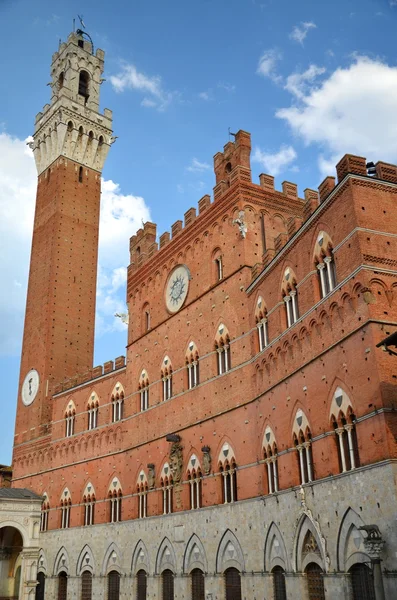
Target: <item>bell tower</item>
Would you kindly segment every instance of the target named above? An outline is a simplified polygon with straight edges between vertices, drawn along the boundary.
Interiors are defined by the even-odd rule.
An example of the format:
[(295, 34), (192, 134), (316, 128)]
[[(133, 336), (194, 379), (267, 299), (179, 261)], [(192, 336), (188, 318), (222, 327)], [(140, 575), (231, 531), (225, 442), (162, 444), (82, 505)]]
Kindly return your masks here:
[(99, 101), (104, 65), (104, 52), (98, 48), (94, 54), (92, 43), (82, 31), (70, 34), (66, 43), (62, 43), (53, 55), (51, 69), (51, 100), (36, 117), (32, 147), (38, 173), (38, 181), (23, 341), (14, 448), (23, 443), (44, 438), (50, 433), (52, 392), (55, 382), (92, 369), (93, 359), (101, 172), (112, 140), (112, 112), (106, 108), (102, 115), (99, 111)]

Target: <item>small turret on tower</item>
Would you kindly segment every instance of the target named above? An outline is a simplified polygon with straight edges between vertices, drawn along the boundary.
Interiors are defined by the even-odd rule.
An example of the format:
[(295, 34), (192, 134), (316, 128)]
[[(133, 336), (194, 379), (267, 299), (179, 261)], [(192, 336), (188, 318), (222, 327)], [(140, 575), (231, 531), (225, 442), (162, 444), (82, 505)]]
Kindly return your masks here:
[(249, 133), (240, 129), (235, 135), (235, 142), (229, 141), (224, 147), (224, 151), (217, 153), (214, 157), (214, 168), (216, 179), (216, 185), (214, 189), (214, 199), (216, 200), (223, 194), (226, 189), (239, 180), (251, 182), (251, 169), (250, 164), (251, 142), (251, 137)]

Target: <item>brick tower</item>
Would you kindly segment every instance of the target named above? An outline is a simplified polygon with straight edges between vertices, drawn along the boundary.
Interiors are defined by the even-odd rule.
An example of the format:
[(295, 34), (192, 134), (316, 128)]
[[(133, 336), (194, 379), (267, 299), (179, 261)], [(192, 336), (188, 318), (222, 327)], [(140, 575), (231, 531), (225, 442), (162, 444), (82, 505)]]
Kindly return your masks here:
[(44, 442), (51, 420), (51, 395), (54, 384), (61, 379), (92, 369), (94, 338), (95, 308), (101, 173), (112, 139), (112, 112), (106, 108), (102, 115), (99, 111), (99, 93), (104, 65), (104, 52), (98, 49), (94, 55), (92, 43), (79, 32), (70, 34), (67, 43), (62, 43), (53, 57), (51, 68), (51, 100), (36, 117), (34, 139), (31, 143), (38, 172), (38, 182), (22, 352), (15, 437), (15, 445), (39, 438)]

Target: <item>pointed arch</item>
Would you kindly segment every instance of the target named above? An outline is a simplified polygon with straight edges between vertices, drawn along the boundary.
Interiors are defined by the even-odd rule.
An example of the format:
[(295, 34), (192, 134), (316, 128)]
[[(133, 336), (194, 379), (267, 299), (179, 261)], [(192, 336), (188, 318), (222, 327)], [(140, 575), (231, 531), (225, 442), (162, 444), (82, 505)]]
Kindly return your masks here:
[(186, 574), (190, 573), (193, 569), (200, 569), (204, 573), (208, 572), (208, 566), (207, 559), (204, 547), (199, 537), (195, 534), (193, 534), (187, 543), (183, 559), (183, 572)]
[(304, 513), (301, 516), (296, 527), (293, 554), (293, 566), (296, 572), (303, 572), (309, 563), (314, 563), (320, 566), (323, 571), (327, 572), (327, 563), (323, 548), (322, 540), (320, 540), (319, 535), (312, 520)]
[(354, 564), (361, 563), (370, 563), (371, 559), (365, 550), (364, 543), (365, 535), (358, 529), (365, 524), (359, 515), (350, 506), (346, 511), (342, 518), (338, 534), (337, 543), (337, 569), (346, 573)]
[(54, 568), (53, 575), (57, 577), (61, 571), (65, 572), (68, 574), (70, 573), (69, 566), (69, 557), (66, 549), (63, 545), (59, 550), (56, 556), (54, 563)]
[(46, 556), (45, 552), (43, 548), (39, 549), (39, 554), (37, 571), (40, 572), (44, 573), (46, 576), (48, 573), (48, 565)]
[(264, 551), (264, 572), (271, 572), (273, 568), (277, 566), (282, 567), (284, 571), (290, 571), (288, 555), (283, 537), (276, 523), (273, 521), (270, 526), (266, 537)]
[(354, 412), (352, 403), (349, 395), (341, 385), (337, 385), (332, 395), (332, 399), (330, 405), (330, 412), (329, 416), (332, 421), (332, 416), (337, 421), (341, 412), (346, 418), (351, 412)]
[(116, 571), (121, 574), (123, 574), (123, 571), (121, 567), (122, 563), (122, 554), (118, 546), (113, 542), (108, 546), (108, 547), (105, 553), (102, 565), (101, 575), (106, 576), (111, 571)]
[(151, 573), (150, 566), (149, 553), (143, 541), (139, 540), (136, 545), (132, 557), (131, 568), (131, 572), (134, 577), (139, 570), (143, 570), (147, 573)]
[(95, 572), (95, 564), (93, 552), (87, 543), (82, 549), (79, 555), (76, 565), (76, 574), (78, 577), (81, 576), (82, 572), (86, 570), (90, 571), (94, 576)]
[(177, 564), (175, 552), (172, 544), (166, 536), (162, 541), (158, 550), (156, 558), (156, 568), (155, 570), (156, 574), (161, 574), (161, 572), (167, 569), (171, 570), (175, 574), (177, 570), (176, 566)]
[(243, 553), (239, 541), (233, 532), (229, 528), (222, 537), (218, 547), (216, 559), (216, 569), (217, 573), (223, 573), (227, 568), (233, 567), (237, 569), (241, 572), (245, 571), (245, 566)]

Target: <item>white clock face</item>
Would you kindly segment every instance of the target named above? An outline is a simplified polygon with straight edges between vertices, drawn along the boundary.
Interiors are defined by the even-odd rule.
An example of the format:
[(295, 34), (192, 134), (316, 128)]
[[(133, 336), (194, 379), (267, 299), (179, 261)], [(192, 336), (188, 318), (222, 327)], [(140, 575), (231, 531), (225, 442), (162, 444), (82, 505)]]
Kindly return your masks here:
[(33, 403), (38, 391), (40, 381), (38, 372), (34, 368), (27, 373), (23, 383), (21, 395), (22, 395), (22, 400), (25, 406), (28, 406)]
[(187, 295), (188, 291), (190, 274), (188, 268), (183, 265), (179, 265), (173, 270), (168, 279), (165, 291), (165, 299), (167, 308), (169, 312), (174, 313), (178, 311), (182, 307)]

